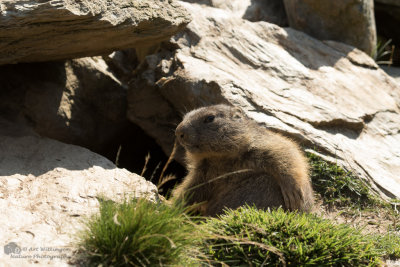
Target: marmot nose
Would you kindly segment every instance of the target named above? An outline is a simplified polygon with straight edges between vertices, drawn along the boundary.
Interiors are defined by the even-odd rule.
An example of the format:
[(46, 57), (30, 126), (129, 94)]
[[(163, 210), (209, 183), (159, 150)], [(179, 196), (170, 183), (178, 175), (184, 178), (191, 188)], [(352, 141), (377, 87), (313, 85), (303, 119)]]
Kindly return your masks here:
[(183, 140), (185, 136), (182, 128), (181, 125), (178, 125), (178, 126), (175, 131), (175, 134), (176, 136), (179, 140)]

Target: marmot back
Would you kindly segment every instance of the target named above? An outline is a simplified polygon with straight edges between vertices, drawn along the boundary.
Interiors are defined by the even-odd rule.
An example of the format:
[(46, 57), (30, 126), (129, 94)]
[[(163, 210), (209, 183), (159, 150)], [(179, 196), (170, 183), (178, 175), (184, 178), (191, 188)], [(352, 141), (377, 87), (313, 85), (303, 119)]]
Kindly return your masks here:
[(176, 129), (176, 137), (180, 144), (185, 148), (188, 173), (184, 180), (173, 192), (173, 198), (185, 198), (188, 205), (199, 203), (198, 209), (203, 215), (214, 216), (221, 213), (225, 207), (234, 209), (244, 204), (255, 205), (259, 208), (277, 207), (281, 206), (286, 209), (308, 211), (313, 207), (313, 195), (312, 188), (308, 174), (308, 163), (298, 146), (291, 140), (281, 135), (267, 130), (246, 116), (241, 109), (223, 105), (215, 105), (194, 110), (184, 116), (183, 120)]

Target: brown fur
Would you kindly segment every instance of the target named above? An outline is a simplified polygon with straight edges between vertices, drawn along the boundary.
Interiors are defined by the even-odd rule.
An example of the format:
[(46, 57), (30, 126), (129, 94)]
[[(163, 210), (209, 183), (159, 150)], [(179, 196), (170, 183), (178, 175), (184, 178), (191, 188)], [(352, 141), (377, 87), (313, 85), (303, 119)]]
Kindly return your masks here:
[(176, 129), (176, 135), (179, 142), (186, 150), (187, 167), (189, 172), (182, 183), (173, 191), (173, 198), (179, 199), (185, 197), (188, 205), (199, 203), (198, 209), (203, 215), (214, 216), (221, 213), (225, 207), (234, 209), (246, 203), (260, 208), (277, 207), (281, 206), (286, 209), (308, 211), (313, 207), (313, 193), (308, 174), (308, 163), (298, 146), (291, 140), (279, 134), (270, 131), (260, 126), (254, 121), (248, 118), (241, 109), (236, 108), (225, 105), (216, 105), (197, 109), (186, 114)]

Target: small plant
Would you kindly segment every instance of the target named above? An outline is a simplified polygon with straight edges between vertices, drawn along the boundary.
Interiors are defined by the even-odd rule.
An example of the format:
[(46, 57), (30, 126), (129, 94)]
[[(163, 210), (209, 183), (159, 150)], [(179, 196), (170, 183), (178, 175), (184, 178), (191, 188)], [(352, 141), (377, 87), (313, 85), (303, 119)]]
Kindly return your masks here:
[[(371, 55), (371, 56), (377, 64), (384, 64), (389, 65), (393, 64), (393, 60), (394, 46), (390, 46), (392, 39), (390, 39), (385, 42), (380, 38), (379, 37), (376, 45)], [(388, 56), (389, 56), (389, 60), (383, 60), (383, 59)]]
[(192, 255), (196, 255), (194, 245), (199, 243), (200, 237), (196, 234), (199, 231), (194, 231), (195, 226), (184, 213), (184, 209), (180, 205), (170, 206), (163, 204), (157, 204), (144, 200), (133, 200), (118, 204), (108, 200), (100, 200), (100, 214), (91, 218), (87, 224), (87, 230), (83, 233), (79, 256), (80, 260), (85, 262), (84, 265), (97, 266), (160, 266), (181, 263), (190, 262)]
[(338, 207), (345, 206), (354, 206), (364, 208), (379, 205), (380, 207), (384, 203), (371, 193), (369, 186), (364, 183), (360, 178), (358, 178), (351, 173), (346, 171), (336, 164), (328, 162), (316, 155), (311, 153), (307, 153), (311, 167), (311, 177), (314, 190), (321, 195), (323, 202), (329, 206), (334, 206)]
[[(228, 210), (226, 214), (217, 219), (208, 219), (205, 225), (209, 232), (209, 236), (216, 236), (205, 241), (205, 251), (217, 262), (222, 262), (230, 266), (338, 266), (358, 266), (362, 265), (371, 266), (380, 265), (382, 256), (392, 253), (397, 255), (399, 249), (396, 242), (400, 239), (387, 241), (373, 236), (363, 234), (358, 230), (342, 224), (336, 225), (329, 221), (310, 214), (304, 214), (286, 212), (281, 209), (270, 211), (264, 211), (249, 207), (243, 207), (237, 210)], [(377, 245), (381, 241), (384, 245)], [(387, 250), (392, 252), (385, 252), (384, 246)]]

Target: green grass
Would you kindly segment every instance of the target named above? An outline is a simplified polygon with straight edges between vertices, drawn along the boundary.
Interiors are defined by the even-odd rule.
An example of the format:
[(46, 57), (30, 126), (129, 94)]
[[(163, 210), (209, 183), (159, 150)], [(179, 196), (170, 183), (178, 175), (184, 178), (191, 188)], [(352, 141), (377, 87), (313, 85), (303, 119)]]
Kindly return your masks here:
[(330, 206), (340, 207), (347, 206), (345, 207), (353, 206), (360, 208), (375, 207), (385, 205), (383, 201), (371, 193), (369, 186), (362, 180), (351, 173), (346, 171), (336, 164), (328, 162), (316, 155), (311, 153), (306, 153), (311, 167), (311, 178), (314, 190), (316, 192), (320, 195), (324, 203)]
[(145, 200), (134, 201), (126, 201), (121, 204), (117, 204), (111, 201), (100, 200), (100, 214), (91, 218), (87, 224), (87, 229), (82, 235), (82, 241), (80, 245), (79, 261), (83, 261), (84, 265), (97, 266), (100, 264), (103, 266), (157, 266), (172, 265), (185, 262), (188, 263), (191, 261), (191, 255), (197, 255), (193, 251), (200, 240), (199, 231), (195, 229), (195, 225), (185, 214), (182, 205), (178, 205), (171, 207), (164, 204), (155, 204)]
[(375, 235), (372, 237), (376, 240), (375, 241), (376, 246), (385, 251), (385, 258), (394, 259), (399, 259), (400, 257), (400, 234), (398, 231), (397, 234), (390, 232), (384, 235)]
[(285, 264), (289, 266), (376, 266), (381, 264), (381, 256), (397, 255), (399, 249), (398, 245), (400, 240), (399, 235), (391, 239), (363, 234), (359, 231), (346, 225), (336, 225), (329, 221), (310, 214), (302, 214), (286, 212), (281, 209), (270, 211), (262, 211), (249, 207), (244, 207), (234, 211), (230, 210), (218, 219), (210, 219), (204, 224), (211, 236), (215, 234), (216, 238), (209, 238), (205, 243), (205, 251), (210, 254), (213, 260), (223, 262), (231, 266), (281, 266)]
[(100, 214), (91, 218), (87, 224), (88, 228), (84, 233), (80, 245), (79, 261), (82, 265), (101, 266), (201, 266), (221, 265), (236, 266), (283, 266), (302, 266), (306, 265), (323, 266), (349, 266), (366, 265), (375, 266), (381, 264), (381, 258), (400, 257), (400, 236), (392, 234), (382, 235), (366, 235), (347, 225), (336, 225), (330, 221), (311, 214), (286, 212), (281, 209), (269, 211), (264, 211), (249, 207), (243, 207), (234, 211), (230, 210), (219, 218), (196, 220), (186, 215), (181, 205), (156, 204), (143, 200), (117, 204), (111, 201), (100, 201)]
[(206, 266), (210, 265), (225, 266), (283, 266), (351, 266), (366, 265), (374, 266), (382, 264), (382, 259), (393, 258), (400, 258), (400, 217), (390, 205), (384, 202), (370, 192), (369, 186), (349, 172), (334, 164), (323, 160), (314, 154), (308, 153), (311, 169), (311, 176), (314, 189), (321, 197), (323, 204), (328, 206), (352, 208), (361, 214), (372, 211), (389, 216), (393, 216), (393, 222), (386, 234), (366, 234), (360, 229), (354, 229), (348, 225), (335, 223), (312, 214), (287, 212), (281, 210), (264, 211), (249, 207), (243, 207), (235, 211), (230, 210), (219, 218), (194, 218), (185, 214), (187, 210), (180, 204), (175, 203), (171, 205), (153, 203), (143, 200), (126, 201), (120, 204), (105, 200), (100, 200), (100, 213), (87, 221), (87, 229), (82, 235), (77, 262), (91, 266), (172, 266)]
[(393, 56), (394, 46), (390, 44), (392, 43), (392, 39), (386, 40), (385, 41), (382, 37), (378, 36), (378, 39), (376, 45), (371, 54), (371, 56), (377, 64), (383, 65), (381, 64), (389, 65), (393, 64)]

